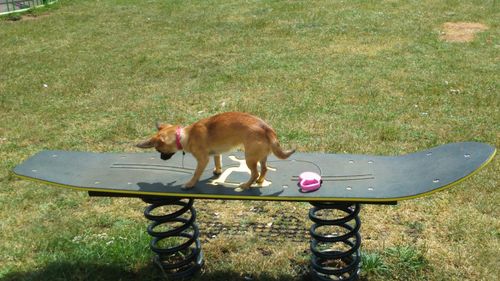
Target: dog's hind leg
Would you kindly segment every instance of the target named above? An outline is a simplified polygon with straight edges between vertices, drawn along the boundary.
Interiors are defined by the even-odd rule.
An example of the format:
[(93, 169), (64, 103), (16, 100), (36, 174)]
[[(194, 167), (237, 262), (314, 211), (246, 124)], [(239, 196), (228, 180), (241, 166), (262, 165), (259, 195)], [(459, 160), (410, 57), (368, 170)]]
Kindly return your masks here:
[(267, 156), (260, 160), (259, 162), (261, 166), (261, 170), (260, 175), (256, 181), (257, 184), (261, 184), (265, 181), (265, 177), (268, 169), (267, 168), (267, 163), (266, 165), (267, 160)]
[(255, 181), (259, 176), (259, 174), (257, 168), (257, 161), (253, 159), (246, 158), (246, 163), (251, 173), (249, 181), (240, 185), (239, 187), (243, 189), (248, 189)]

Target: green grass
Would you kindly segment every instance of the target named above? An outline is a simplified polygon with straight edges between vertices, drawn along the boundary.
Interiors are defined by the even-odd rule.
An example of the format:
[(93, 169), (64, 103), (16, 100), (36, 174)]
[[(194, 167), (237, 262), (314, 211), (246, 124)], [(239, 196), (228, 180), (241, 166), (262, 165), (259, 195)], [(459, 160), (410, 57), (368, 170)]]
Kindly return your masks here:
[(382, 277), (387, 275), (389, 271), (389, 270), (383, 259), (380, 254), (376, 253), (362, 253), (362, 261), (363, 275), (372, 276)]
[(395, 245), (397, 246), (390, 247), (381, 251), (362, 253), (362, 267), (363, 269), (362, 276), (369, 280), (373, 279), (388, 280), (434, 280), (433, 278), (429, 279), (432, 275), (431, 268), (428, 267), (428, 262), (425, 256), (425, 251), (410, 245), (403, 245), (405, 246)]
[(411, 246), (398, 246), (386, 249), (386, 254), (390, 260), (392, 258), (391, 266), (392, 280), (405, 280), (421, 278), (419, 280), (426, 279), (425, 269), (426, 269), (427, 262), (422, 252), (415, 248)]
[[(16, 21), (3, 17), (0, 24), (0, 280), (162, 280), (161, 273), (152, 264), (142, 211), (145, 204), (133, 199), (88, 198), (86, 194), (49, 187), (15, 178), (10, 171), (17, 164), (36, 152), (45, 149), (97, 151), (137, 151), (132, 145), (152, 133), (155, 120), (186, 124), (222, 111), (245, 111), (260, 116), (275, 128), (284, 147), (296, 147), (301, 151), (319, 151), (397, 155), (451, 142), (480, 141), (500, 147), (499, 44), (499, 1), (361, 1), (133, 1), (129, 0), (89, 1), (61, 0), (57, 4)], [(500, 275), (498, 202), (499, 164), (495, 161), (470, 179), (450, 190), (394, 206), (365, 206), (361, 213), (365, 271), (362, 277), (368, 280), (493, 280)], [(194, 280), (300, 280), (307, 273), (308, 243), (270, 242), (250, 236), (246, 237), (218, 237), (203, 244), (206, 260), (202, 275)], [(272, 222), (272, 215), (294, 214), (307, 224), (307, 203), (202, 201), (198, 203), (200, 224), (208, 221), (214, 213), (224, 222)], [(444, 22), (480, 22), (490, 27), (468, 43), (448, 43), (438, 39)], [(257, 205), (263, 212), (249, 211)]]

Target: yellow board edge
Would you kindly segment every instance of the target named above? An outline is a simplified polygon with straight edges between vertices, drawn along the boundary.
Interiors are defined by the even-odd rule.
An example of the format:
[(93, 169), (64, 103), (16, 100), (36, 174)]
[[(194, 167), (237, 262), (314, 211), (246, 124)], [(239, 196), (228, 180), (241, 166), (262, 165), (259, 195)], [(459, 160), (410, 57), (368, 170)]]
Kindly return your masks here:
[(331, 201), (348, 202), (357, 202), (361, 203), (366, 202), (391, 202), (409, 200), (427, 196), (434, 193), (450, 188), (464, 181), (477, 173), (491, 162), (496, 154), (497, 150), (496, 147), (490, 157), (479, 167), (468, 175), (442, 187), (422, 193), (410, 196), (389, 198), (338, 198), (326, 197), (322, 198), (318, 197), (289, 197), (267, 196), (246, 196), (224, 195), (198, 194), (172, 193), (141, 192), (135, 191), (130, 191), (107, 189), (100, 188), (80, 187), (62, 184), (29, 177), (17, 174), (13, 172), (19, 178), (41, 183), (78, 191), (82, 191), (104, 193), (111, 193), (133, 195), (143, 195), (163, 197), (174, 197), (200, 199), (217, 199), (240, 200), (276, 201), (316, 202), (324, 201), (325, 202)]

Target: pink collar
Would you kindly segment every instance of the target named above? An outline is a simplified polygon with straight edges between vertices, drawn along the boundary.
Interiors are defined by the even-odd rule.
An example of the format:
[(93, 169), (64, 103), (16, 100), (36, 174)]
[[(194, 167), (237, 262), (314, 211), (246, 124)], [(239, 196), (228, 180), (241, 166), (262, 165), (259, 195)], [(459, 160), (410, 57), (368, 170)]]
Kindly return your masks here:
[(176, 130), (176, 141), (177, 149), (179, 150), (183, 150), (183, 147), (180, 141), (181, 141), (181, 135), (182, 129), (179, 125)]

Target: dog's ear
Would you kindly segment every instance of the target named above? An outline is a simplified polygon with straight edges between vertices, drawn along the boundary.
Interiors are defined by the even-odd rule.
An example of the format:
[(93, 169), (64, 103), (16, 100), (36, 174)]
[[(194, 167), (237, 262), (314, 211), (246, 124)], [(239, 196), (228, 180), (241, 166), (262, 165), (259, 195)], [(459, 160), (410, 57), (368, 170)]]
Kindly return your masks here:
[(155, 125), (156, 125), (157, 130), (159, 131), (167, 127), (172, 126), (169, 124), (161, 124), (158, 120)]
[(140, 143), (136, 144), (136, 147), (141, 148), (150, 148), (154, 147), (156, 143), (156, 139), (154, 138), (150, 138), (152, 139), (149, 139)]
[(164, 126), (165, 125), (163, 125), (158, 121), (156, 121), (155, 125), (158, 131), (162, 129)]

